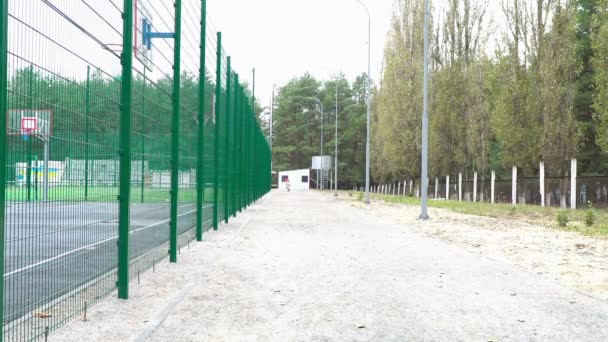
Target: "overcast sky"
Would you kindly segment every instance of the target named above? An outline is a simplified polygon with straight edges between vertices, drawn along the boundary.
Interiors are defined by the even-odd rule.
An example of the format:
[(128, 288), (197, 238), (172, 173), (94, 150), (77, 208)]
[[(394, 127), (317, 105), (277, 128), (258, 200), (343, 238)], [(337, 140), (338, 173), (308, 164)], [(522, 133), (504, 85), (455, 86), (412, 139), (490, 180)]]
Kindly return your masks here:
[[(309, 72), (319, 79), (327, 79), (342, 71), (351, 81), (359, 74), (367, 71), (367, 16), (364, 8), (355, 0), (208, 0), (208, 16), (217, 30), (223, 31), (223, 42), (227, 53), (232, 56), (234, 66), (241, 76), (248, 75), (247, 79), (251, 80), (251, 68), (256, 67), (256, 95), (263, 107), (269, 105), (273, 84), (282, 85), (292, 78)], [(382, 53), (392, 13), (393, 0), (364, 0), (369, 7), (372, 21), (372, 78), (378, 79), (382, 64)]]
[[(225, 50), (233, 59), (233, 65), (241, 76), (248, 75), (246, 79), (251, 80), (251, 68), (256, 67), (256, 95), (263, 107), (269, 105), (273, 84), (282, 85), (292, 78), (309, 72), (322, 81), (342, 71), (351, 82), (357, 75), (367, 71), (367, 16), (364, 8), (355, 0), (208, 0), (208, 17), (217, 30), (222, 31)], [(363, 0), (369, 8), (372, 22), (371, 44), (372, 48), (371, 61), (371, 75), (375, 82), (379, 79), (382, 67), (383, 50), (390, 25), (394, 0)], [(498, 0), (488, 0), (488, 9), (486, 22), (491, 19), (494, 23), (503, 21)], [(447, 0), (434, 0), (435, 11), (442, 7)]]

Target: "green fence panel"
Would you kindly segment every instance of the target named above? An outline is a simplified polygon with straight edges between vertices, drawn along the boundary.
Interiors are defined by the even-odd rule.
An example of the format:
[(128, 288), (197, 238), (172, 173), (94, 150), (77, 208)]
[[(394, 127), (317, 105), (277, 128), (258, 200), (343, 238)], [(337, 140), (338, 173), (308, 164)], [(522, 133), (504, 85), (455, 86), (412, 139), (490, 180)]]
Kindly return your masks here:
[(0, 0), (0, 208), (2, 282), (0, 287), (4, 325), (0, 340), (25, 341), (40, 339), (115, 290), (119, 298), (128, 299), (131, 279), (165, 259), (176, 262), (182, 246), (195, 239), (202, 240), (204, 232), (217, 227), (270, 190), (270, 151), (255, 116), (253, 97), (233, 69), (222, 46), (222, 38), (207, 17), (206, 0), (176, 0), (173, 6), (168, 3), (143, 0), (68, 2)]

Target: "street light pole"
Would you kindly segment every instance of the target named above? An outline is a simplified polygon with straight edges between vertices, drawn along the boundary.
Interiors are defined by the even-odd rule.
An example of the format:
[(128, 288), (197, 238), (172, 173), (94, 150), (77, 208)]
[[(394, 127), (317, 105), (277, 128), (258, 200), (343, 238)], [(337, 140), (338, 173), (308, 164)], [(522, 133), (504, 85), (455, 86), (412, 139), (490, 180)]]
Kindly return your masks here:
[(368, 8), (362, 0), (357, 0), (365, 9), (368, 16), (368, 63), (367, 86), (367, 122), (366, 145), (366, 161), (365, 170), (366, 174), (365, 179), (365, 203), (370, 205), (370, 195), (369, 191), (370, 183), (370, 141), (371, 107), (371, 16)]
[[(324, 172), (324, 160), (323, 156), (324, 146), (324, 132), (323, 128), (324, 108), (322, 103), (318, 98), (312, 97), (307, 97), (306, 99), (312, 100), (319, 104), (321, 111), (321, 137), (320, 146), (321, 168), (321, 190), (323, 190), (324, 184), (323, 180)], [(319, 179), (317, 179), (317, 185), (319, 185)]]
[(422, 185), (421, 190), (421, 212), (419, 218), (422, 220), (430, 219), (427, 212), (428, 193), (427, 189), (428, 185), (428, 123), (428, 90), (429, 68), (429, 27), (430, 5), (430, 1), (426, 0), (425, 8), (424, 29), (424, 70), (423, 93), (423, 104), (422, 127), (422, 141), (421, 172), (421, 181)]
[(338, 139), (338, 78), (336, 78), (336, 88), (335, 111), (335, 150), (334, 173), (334, 196), (337, 197), (338, 195)]
[[(275, 84), (273, 84), (272, 91), (271, 105), (270, 109), (269, 132), (269, 146), (272, 153), (273, 143), (273, 121), (275, 101)], [(272, 154), (271, 156), (271, 166), (272, 164)]]
[(324, 165), (324, 160), (323, 156), (324, 150), (324, 110), (323, 105), (320, 100), (316, 99), (314, 100), (320, 105), (321, 111), (321, 136), (320, 145), (321, 167), (321, 186), (320, 188), (322, 192), (324, 189), (324, 176), (325, 172)]

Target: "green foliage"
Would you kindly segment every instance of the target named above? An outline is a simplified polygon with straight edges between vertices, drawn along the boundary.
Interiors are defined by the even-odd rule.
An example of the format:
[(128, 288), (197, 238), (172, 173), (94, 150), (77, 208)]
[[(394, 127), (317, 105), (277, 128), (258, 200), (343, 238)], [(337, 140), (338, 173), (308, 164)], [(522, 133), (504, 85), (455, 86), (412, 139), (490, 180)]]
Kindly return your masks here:
[[(506, 25), (495, 33), (488, 22), (488, 2), (480, 0), (455, 0), (434, 8), (431, 33), (430, 116), (430, 177), (463, 172), (466, 179), (475, 170), (484, 178), (492, 168), (500, 175), (514, 165), (523, 170), (523, 175), (537, 173), (539, 160), (545, 161), (547, 175), (564, 176), (569, 171), (565, 161), (579, 155), (579, 148), (589, 149), (579, 169), (588, 173), (595, 144), (595, 135), (589, 128), (592, 82), (595, 69), (608, 70), (608, 31), (592, 35), (591, 18), (597, 18), (607, 6), (608, 0), (603, 0), (604, 6), (596, 5), (597, 0), (546, 1), (542, 0), (513, 0), (502, 2), (500, 17), (506, 18)], [(373, 159), (373, 173), (381, 183), (418, 177), (420, 165), (420, 115), (422, 111), (423, 0), (402, 0), (397, 2), (385, 49), (382, 80), (375, 98), (372, 137)], [(606, 112), (605, 137), (608, 131), (608, 92), (604, 91), (597, 101), (596, 110)], [(599, 42), (606, 40), (605, 50), (590, 70), (593, 43), (596, 50), (605, 48)], [(493, 51), (489, 49), (488, 41), (498, 41)], [(608, 14), (604, 14), (607, 18), (595, 19), (601, 23), (608, 22)], [(600, 130), (604, 121), (599, 114)], [(605, 84), (608, 90), (608, 75)]]
[(592, 44), (593, 52), (592, 64), (595, 71), (595, 91), (593, 107), (595, 112), (594, 117), (597, 127), (597, 143), (604, 151), (608, 151), (608, 0), (598, 0), (598, 5), (597, 12), (593, 18)]
[(591, 202), (588, 202), (588, 206), (586, 212), (585, 210), (584, 222), (587, 227), (589, 227), (593, 226), (596, 221), (597, 217), (597, 215), (594, 208), (593, 207)]
[[(334, 156), (335, 146), (336, 86), (338, 93), (337, 105), (338, 117), (338, 167), (339, 187), (350, 188), (355, 184), (361, 184), (364, 178), (366, 127), (366, 74), (361, 75), (351, 84), (341, 74), (337, 79), (321, 82), (308, 74), (292, 79), (280, 89), (275, 101), (276, 105), (274, 121), (274, 140), (273, 144), (274, 166), (275, 170), (284, 170), (306, 168), (310, 167), (312, 156), (319, 155), (321, 139), (321, 119), (323, 123), (324, 154)], [(321, 109), (316, 99), (323, 103), (324, 113), (321, 117)]]
[(357, 199), (357, 201), (363, 201), (364, 199), (364, 192), (358, 192)]
[(556, 218), (559, 226), (562, 227), (567, 227), (570, 220), (570, 219), (568, 211), (564, 210), (560, 211), (559, 211)]

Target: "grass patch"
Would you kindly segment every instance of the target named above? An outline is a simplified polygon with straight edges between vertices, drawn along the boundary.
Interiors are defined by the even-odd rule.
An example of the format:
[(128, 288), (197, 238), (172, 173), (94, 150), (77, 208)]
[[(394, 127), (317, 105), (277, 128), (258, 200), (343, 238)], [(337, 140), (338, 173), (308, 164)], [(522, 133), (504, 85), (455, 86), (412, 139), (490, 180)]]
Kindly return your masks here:
[[(565, 226), (560, 226), (556, 217), (565, 210), (555, 207), (543, 207), (532, 205), (520, 205), (480, 203), (439, 200), (429, 199), (429, 207), (445, 209), (464, 214), (506, 219), (514, 219), (561, 230), (576, 231), (591, 236), (608, 236), (608, 211), (595, 209), (593, 213), (594, 217), (592, 224), (588, 225), (589, 221), (587, 208), (567, 211), (568, 221)], [(411, 205), (420, 205), (420, 198), (386, 195), (370, 194), (373, 199), (381, 200), (391, 203), (397, 203)]]

